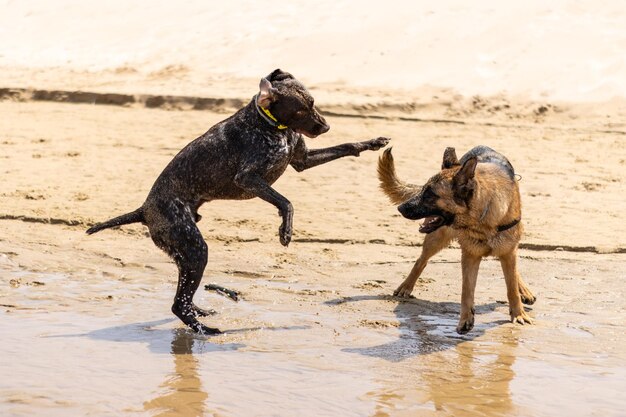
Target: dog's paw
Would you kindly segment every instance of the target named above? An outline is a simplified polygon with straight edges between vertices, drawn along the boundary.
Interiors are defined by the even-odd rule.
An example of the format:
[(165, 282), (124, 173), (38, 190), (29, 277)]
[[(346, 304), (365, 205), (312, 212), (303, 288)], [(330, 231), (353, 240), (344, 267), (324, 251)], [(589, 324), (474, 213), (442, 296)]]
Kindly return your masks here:
[[(231, 299), (232, 300), (236, 302), (239, 301), (240, 297), (240, 293), (236, 291), (232, 290), (216, 284), (207, 284), (204, 288), (209, 291), (214, 291), (221, 295)], [(211, 310), (209, 311), (213, 311), (215, 310)]]
[(292, 228), (290, 224), (286, 224), (283, 222), (280, 227), (279, 230), (279, 236), (280, 242), (283, 246), (287, 247), (289, 244), (291, 240), (292, 236)]
[(521, 300), (523, 304), (529, 305), (533, 305), (536, 301), (537, 297), (532, 294), (525, 295), (527, 294), (521, 294)]
[(413, 286), (410, 286), (402, 284), (394, 291), (393, 295), (402, 298), (411, 298), (412, 296), (411, 294), (413, 290)]
[(523, 304), (530, 305), (534, 304), (537, 298), (525, 287), (521, 287), (519, 288), (521, 300)]
[(474, 313), (470, 314), (466, 317), (461, 319), (458, 324), (456, 330), (457, 334), (465, 334), (472, 330), (474, 326), (474, 319), (475, 315), (473, 314)]
[(465, 334), (469, 332), (474, 326), (475, 316), (475, 312), (474, 308), (469, 309), (469, 311), (463, 312), (463, 307), (462, 309), (461, 316), (458, 324), (456, 330), (458, 334)]
[(200, 323), (196, 321), (196, 322), (189, 324), (189, 327), (195, 332), (202, 335), (215, 335), (222, 334), (222, 331), (216, 328), (212, 328)]
[(368, 151), (369, 150), (375, 151), (384, 147), (389, 143), (390, 139), (390, 138), (383, 137), (379, 137), (366, 142), (365, 142)]
[(519, 311), (511, 311), (511, 322), (523, 325), (526, 324), (534, 324), (534, 321), (530, 317), (525, 311), (522, 307)]

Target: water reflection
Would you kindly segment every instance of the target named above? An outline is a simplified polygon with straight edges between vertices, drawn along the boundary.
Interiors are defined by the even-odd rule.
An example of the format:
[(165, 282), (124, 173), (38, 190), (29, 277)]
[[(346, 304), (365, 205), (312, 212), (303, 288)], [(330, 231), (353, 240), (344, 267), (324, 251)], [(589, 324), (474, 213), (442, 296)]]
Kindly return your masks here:
[[(374, 417), (405, 416), (447, 416), (464, 417), (530, 415), (513, 402), (511, 385), (515, 375), (513, 368), (517, 341), (512, 340), (486, 345), (473, 341), (462, 342), (447, 350), (421, 356), (407, 362), (402, 375), (403, 386), (399, 389), (397, 380), (390, 384), (392, 388), (379, 390), (370, 394), (377, 404)], [(413, 372), (406, 372), (409, 368)]]
[(429, 387), (430, 399), (435, 409), (457, 416), (487, 416), (510, 415), (514, 409), (510, 386), (515, 374), (512, 368), (515, 361), (515, 350), (517, 343), (513, 337), (512, 339), (500, 343), (486, 345), (475, 342), (467, 342), (456, 345), (453, 351), (433, 355), (429, 360), (428, 369), (421, 375)]
[(234, 343), (227, 343), (221, 344), (211, 343), (212, 339), (197, 335), (186, 328), (171, 329), (158, 327), (175, 321), (174, 318), (153, 321), (132, 323), (95, 330), (87, 333), (50, 336), (51, 337), (87, 337), (97, 340), (113, 341), (123, 343), (138, 343), (145, 344), (151, 352), (157, 354), (159, 358), (167, 359), (172, 358), (174, 362), (174, 371), (165, 375), (165, 381), (160, 385), (159, 394), (153, 399), (143, 403), (144, 410), (155, 416), (184, 417), (205, 416), (207, 412), (205, 405), (209, 395), (204, 391), (199, 374), (199, 359), (202, 354), (237, 350), (245, 345)]
[(173, 331), (174, 336), (171, 342), (171, 353), (174, 360), (174, 372), (168, 375), (162, 386), (164, 394), (144, 403), (144, 410), (154, 412), (154, 416), (166, 417), (183, 416), (196, 417), (205, 416), (205, 405), (208, 395), (203, 389), (198, 372), (199, 361), (193, 354), (194, 344), (205, 342), (198, 340), (196, 336), (185, 330), (178, 329)]
[[(458, 318), (459, 303), (438, 302), (416, 299), (400, 301), (393, 310), (400, 323), (400, 331), (397, 338), (387, 343), (379, 345), (342, 349), (346, 352), (380, 358), (393, 363), (403, 363), (395, 380), (389, 382), (391, 388), (370, 394), (377, 403), (375, 416), (451, 415), (456, 417), (471, 416), (495, 416), (515, 414), (510, 385), (516, 375), (512, 368), (516, 359), (517, 339), (508, 327), (506, 331), (499, 326), (509, 322), (500, 318), (500, 314), (494, 313), (498, 303), (481, 304), (476, 307), (480, 319), (473, 330), (465, 335), (458, 335), (455, 330)], [(358, 302), (381, 298), (395, 300), (384, 296), (357, 296), (329, 302)], [(481, 338), (488, 329), (489, 338)], [(404, 381), (398, 389), (399, 380)]]

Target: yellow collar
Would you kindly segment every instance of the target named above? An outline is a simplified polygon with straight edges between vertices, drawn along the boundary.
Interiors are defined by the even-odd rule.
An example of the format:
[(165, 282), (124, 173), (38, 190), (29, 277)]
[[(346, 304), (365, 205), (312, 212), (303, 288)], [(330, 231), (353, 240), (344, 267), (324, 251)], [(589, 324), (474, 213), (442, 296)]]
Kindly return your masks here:
[(279, 124), (276, 118), (271, 113), (269, 109), (262, 107), (259, 106), (262, 111), (273, 121), (276, 123), (276, 127), (281, 130), (289, 128), (288, 127), (288, 126), (281, 124)]
[(279, 123), (275, 116), (270, 112), (270, 110), (259, 105), (257, 101), (258, 96), (255, 96), (255, 104), (260, 115), (269, 123), (273, 126), (280, 130), (283, 130), (288, 128), (288, 126)]

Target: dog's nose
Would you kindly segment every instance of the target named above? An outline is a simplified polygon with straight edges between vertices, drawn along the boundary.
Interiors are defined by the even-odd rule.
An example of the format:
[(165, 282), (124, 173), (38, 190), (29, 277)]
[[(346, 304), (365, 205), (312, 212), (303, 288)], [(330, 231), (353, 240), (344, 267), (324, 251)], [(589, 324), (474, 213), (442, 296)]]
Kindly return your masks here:
[(397, 207), (398, 211), (406, 218), (409, 212), (407, 208), (406, 202), (405, 204), (402, 204)]
[(330, 129), (330, 127), (323, 116), (319, 113), (318, 109), (316, 107), (315, 111), (316, 119), (316, 123), (321, 126), (319, 128), (320, 134), (327, 133)]
[(417, 209), (410, 199), (409, 201), (403, 203), (397, 207), (398, 211), (402, 214), (402, 216), (410, 220), (418, 220), (420, 217)]

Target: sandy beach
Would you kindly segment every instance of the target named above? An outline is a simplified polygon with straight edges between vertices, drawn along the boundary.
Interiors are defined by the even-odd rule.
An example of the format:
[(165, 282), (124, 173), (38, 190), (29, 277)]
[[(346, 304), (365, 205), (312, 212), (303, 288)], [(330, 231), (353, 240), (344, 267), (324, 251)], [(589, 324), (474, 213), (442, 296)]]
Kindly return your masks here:
[[(614, 1), (599, 11), (589, 2), (526, 2), (523, 7), (484, 1), (472, 6), (459, 2), (378, 5), (358, 2), (295, 2), (270, 9), (251, 1), (211, 5), (194, 0), (180, 5), (142, 1), (97, 3), (65, 1), (50, 3), (0, 1), (0, 327), (0, 414), (4, 416), (130, 415), (152, 416), (624, 416), (626, 382), (625, 213), (626, 119), (625, 7)], [(299, 173), (289, 169), (275, 186), (295, 207), (293, 241), (287, 249), (279, 244), (277, 209), (261, 200), (212, 202), (202, 207), (200, 227), (210, 250), (203, 283), (218, 283), (243, 293), (238, 303), (202, 289), (196, 296), (197, 305), (217, 309), (218, 315), (202, 320), (226, 332), (209, 338), (192, 334), (169, 312), (176, 285), (176, 267), (152, 242), (144, 226), (132, 225), (87, 236), (87, 226), (139, 207), (160, 171), (183, 146), (248, 102), (256, 92), (260, 78), (280, 66), (306, 83), (332, 128), (327, 134), (306, 141), (311, 149), (381, 136), (391, 137), (398, 171), (403, 178), (420, 184), (439, 169), (444, 148), (454, 146), (460, 154), (481, 143), (507, 155), (520, 175), (525, 235), (520, 245), (520, 271), (539, 299), (528, 311), (537, 323), (531, 326), (511, 325), (499, 260), (482, 261), (476, 293), (476, 328), (464, 337), (456, 334), (461, 288), (461, 253), (456, 243), (435, 257), (422, 276), (410, 300), (390, 296), (419, 256), (422, 240), (417, 223), (403, 219), (378, 188), (375, 151)]]

